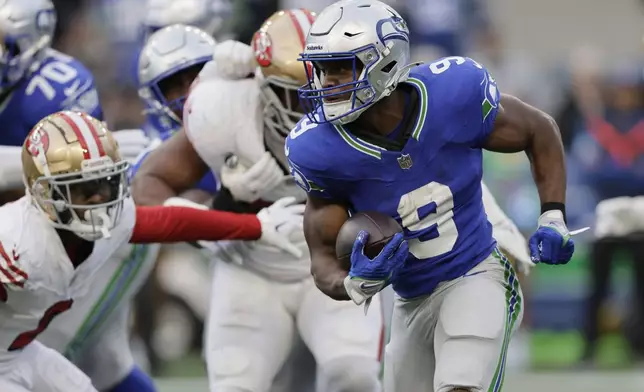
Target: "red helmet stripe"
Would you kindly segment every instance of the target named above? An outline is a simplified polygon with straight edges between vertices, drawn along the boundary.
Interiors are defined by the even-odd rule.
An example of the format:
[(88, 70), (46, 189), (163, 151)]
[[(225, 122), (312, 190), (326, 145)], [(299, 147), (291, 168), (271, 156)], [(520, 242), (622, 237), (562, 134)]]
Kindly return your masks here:
[(80, 113), (92, 136), (92, 138), (96, 144), (98, 151), (99, 155), (102, 157), (106, 155), (104, 147), (101, 141), (93, 121), (91, 121), (90, 116), (85, 113)]
[(59, 112), (58, 115), (71, 127), (77, 138), (82, 149), (83, 149), (84, 159), (88, 159), (97, 158), (105, 155), (104, 149), (103, 149), (95, 130), (92, 132), (90, 125), (87, 121), (76, 113), (67, 111), (65, 112)]
[[(314, 17), (313, 13), (307, 9), (303, 8), (299, 9), (304, 13), (308, 20), (311, 26), (313, 23), (315, 18)], [(310, 29), (310, 26), (309, 27)]]
[[(301, 10), (297, 9), (295, 10), (288, 10), (285, 12), (289, 15), (298, 35), (302, 48), (304, 47), (306, 36), (310, 27), (310, 22), (309, 24), (305, 14)], [(307, 24), (303, 26), (304, 23), (308, 23)]]

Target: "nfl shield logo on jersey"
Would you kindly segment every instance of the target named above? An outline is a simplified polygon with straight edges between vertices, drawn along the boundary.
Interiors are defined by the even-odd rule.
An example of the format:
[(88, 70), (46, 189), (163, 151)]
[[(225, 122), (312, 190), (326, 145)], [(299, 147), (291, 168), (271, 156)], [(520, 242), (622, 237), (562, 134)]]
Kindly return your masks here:
[(404, 170), (406, 170), (412, 167), (413, 163), (411, 158), (409, 154), (402, 154), (401, 156), (397, 158), (400, 167)]

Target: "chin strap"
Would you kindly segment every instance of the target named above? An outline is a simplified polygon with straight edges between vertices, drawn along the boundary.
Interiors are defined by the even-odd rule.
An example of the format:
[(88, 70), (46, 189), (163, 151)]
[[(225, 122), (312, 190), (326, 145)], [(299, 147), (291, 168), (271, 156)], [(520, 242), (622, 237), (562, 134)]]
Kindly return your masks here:
[(111, 238), (110, 228), (112, 227), (112, 219), (105, 208), (100, 208), (92, 210), (86, 210), (83, 215), (83, 221), (78, 218), (74, 219), (69, 226), (71, 231), (73, 231), (77, 236), (90, 241), (101, 239)]

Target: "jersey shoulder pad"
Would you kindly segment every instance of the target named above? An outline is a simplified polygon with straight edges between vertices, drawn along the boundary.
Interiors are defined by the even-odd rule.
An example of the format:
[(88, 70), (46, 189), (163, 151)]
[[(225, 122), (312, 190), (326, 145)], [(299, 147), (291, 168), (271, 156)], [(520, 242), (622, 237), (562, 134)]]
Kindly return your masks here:
[(85, 112), (102, 121), (103, 115), (93, 77), (90, 71), (78, 60), (52, 49), (48, 51), (45, 58), (36, 71), (31, 74), (26, 83), (24, 93), (23, 111), (34, 125), (42, 118), (61, 110), (72, 110)]
[[(468, 130), (449, 135), (449, 138), (460, 142), (477, 144), (491, 132), (498, 110), (500, 99), (500, 94), (496, 82), (484, 66), (469, 58), (457, 56), (452, 56), (440, 59), (427, 65), (421, 65), (414, 68), (410, 74), (409, 82), (418, 84), (428, 97), (429, 106), (428, 111), (433, 113), (434, 121), (446, 123), (460, 123)], [(443, 129), (456, 129), (459, 127), (443, 127)]]
[(184, 129), (193, 146), (204, 162), (217, 174), (220, 170), (227, 155), (233, 153), (239, 156), (241, 160), (251, 163), (264, 152), (265, 148), (261, 139), (261, 130), (263, 125), (262, 108), (260, 101), (260, 91), (256, 80), (251, 79), (237, 80), (208, 79), (201, 80), (192, 88), (184, 109)]
[(311, 122), (308, 117), (303, 117), (290, 132), (285, 143), (285, 154), (289, 163), (291, 174), (298, 185), (309, 194), (323, 198), (340, 199), (339, 193), (334, 186), (344, 175), (338, 171), (337, 156), (342, 154), (335, 149), (332, 141), (339, 137), (332, 124), (318, 124)]

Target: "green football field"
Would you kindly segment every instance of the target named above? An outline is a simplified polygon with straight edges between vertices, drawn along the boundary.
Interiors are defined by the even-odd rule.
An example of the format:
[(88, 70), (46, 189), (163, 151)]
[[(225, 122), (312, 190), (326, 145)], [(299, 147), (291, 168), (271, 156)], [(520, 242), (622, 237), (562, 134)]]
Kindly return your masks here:
[[(507, 374), (503, 389), (504, 392), (541, 392), (545, 391), (560, 392), (607, 392), (611, 391), (628, 392), (639, 392), (644, 391), (644, 372), (629, 371), (631, 372), (560, 372)], [(208, 392), (207, 384), (204, 378), (166, 378), (157, 380), (158, 392)]]
[[(558, 334), (539, 333), (531, 335), (531, 359), (534, 371), (526, 373), (507, 373), (504, 389), (505, 392), (541, 392), (545, 391), (560, 392), (607, 392), (612, 390), (622, 392), (644, 392), (644, 369), (633, 367), (628, 360), (625, 342), (618, 336), (610, 336), (603, 338), (599, 346), (597, 365), (593, 370), (575, 370), (576, 365), (582, 350), (582, 341), (580, 336), (574, 333)], [(197, 354), (187, 358), (169, 365), (165, 370), (165, 377), (156, 380), (160, 392), (208, 392), (204, 366)]]

